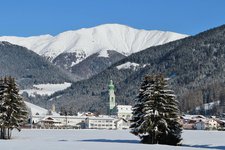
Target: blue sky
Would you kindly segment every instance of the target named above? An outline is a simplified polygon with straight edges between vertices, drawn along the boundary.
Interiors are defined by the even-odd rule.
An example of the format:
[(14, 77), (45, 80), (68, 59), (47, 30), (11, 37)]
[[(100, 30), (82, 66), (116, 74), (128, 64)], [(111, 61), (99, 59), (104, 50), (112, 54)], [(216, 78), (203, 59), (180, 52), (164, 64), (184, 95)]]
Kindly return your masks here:
[(108, 23), (115, 23), (127, 25), (138, 29), (157, 30), (170, 31), (194, 35), (200, 32), (220, 25), (225, 24), (225, 0), (0, 0), (0, 36), (6, 35), (25, 36), (48, 34), (54, 35), (67, 30), (73, 30), (95, 26)]

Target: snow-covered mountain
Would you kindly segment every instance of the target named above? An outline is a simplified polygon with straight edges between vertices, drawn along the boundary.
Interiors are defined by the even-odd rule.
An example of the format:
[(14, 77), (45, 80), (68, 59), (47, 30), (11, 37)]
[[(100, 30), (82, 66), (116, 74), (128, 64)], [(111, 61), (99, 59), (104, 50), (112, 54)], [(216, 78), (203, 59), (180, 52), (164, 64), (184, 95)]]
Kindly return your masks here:
[(153, 30), (140, 30), (129, 27), (124, 25), (116, 24), (106, 24), (95, 27), (89, 28), (85, 28), (78, 30), (72, 31), (68, 31), (61, 33), (55, 36), (46, 35), (27, 37), (4, 36), (0, 37), (0, 41), (7, 41), (14, 44), (20, 45), (32, 50), (38, 54), (46, 57), (52, 60), (61, 54), (66, 53), (76, 53), (78, 59), (72, 64), (76, 64), (92, 54), (99, 53), (99, 56), (103, 57), (107, 57), (107, 50), (115, 50), (120, 53), (125, 55), (129, 55), (152, 46), (163, 44), (172, 41), (186, 37), (187, 35), (180, 34), (172, 32), (168, 32)]
[(187, 35), (180, 34), (172, 32), (168, 32), (153, 30), (140, 30), (129, 27), (124, 25), (114, 24), (106, 24), (91, 28), (84, 28), (79, 30), (71, 31), (67, 31), (59, 34), (55, 36), (47, 35), (34, 36), (30, 37), (26, 37), (4, 36), (0, 37), (0, 41), (7, 41), (11, 43), (25, 47), (50, 60), (53, 64), (69, 71), (81, 79), (86, 79), (96, 74), (97, 74), (116, 62), (129, 55), (145, 49), (149, 47), (163, 44), (172, 41), (186, 37)]

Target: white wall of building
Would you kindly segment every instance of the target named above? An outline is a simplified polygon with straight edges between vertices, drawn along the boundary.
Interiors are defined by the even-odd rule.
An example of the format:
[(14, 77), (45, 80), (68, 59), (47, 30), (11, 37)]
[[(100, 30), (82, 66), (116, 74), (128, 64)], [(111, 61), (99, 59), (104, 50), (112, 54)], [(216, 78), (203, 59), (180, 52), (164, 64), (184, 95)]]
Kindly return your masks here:
[(88, 117), (86, 120), (86, 127), (90, 129), (115, 129), (115, 118), (108, 117), (104, 116), (106, 117)]
[(117, 114), (118, 118), (123, 118), (128, 120), (131, 119), (132, 115), (132, 106), (130, 105), (117, 105)]

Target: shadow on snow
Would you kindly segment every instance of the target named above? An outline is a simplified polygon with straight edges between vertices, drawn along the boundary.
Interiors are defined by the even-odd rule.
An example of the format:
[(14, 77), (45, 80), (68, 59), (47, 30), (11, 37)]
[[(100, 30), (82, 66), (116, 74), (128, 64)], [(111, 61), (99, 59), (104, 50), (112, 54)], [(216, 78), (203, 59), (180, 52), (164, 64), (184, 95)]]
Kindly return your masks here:
[(195, 148), (202, 148), (207, 149), (205, 148), (209, 149), (212, 149), (225, 150), (225, 146), (217, 146), (203, 145), (184, 145), (186, 144), (182, 145), (182, 147), (186, 147)]
[[(85, 140), (80, 140), (78, 141), (85, 142), (101, 142), (116, 143), (127, 143), (138, 144), (141, 142), (137, 140), (119, 140), (103, 139), (87, 139)], [(197, 148), (210, 149), (225, 150), (225, 146), (219, 146), (203, 145), (188, 145), (184, 144), (178, 147), (182, 147)]]
[(119, 140), (104, 139), (87, 139), (85, 140), (81, 140), (79, 141), (86, 142), (102, 142), (117, 143), (140, 143), (140, 141), (136, 140), (121, 140), (117, 139)]

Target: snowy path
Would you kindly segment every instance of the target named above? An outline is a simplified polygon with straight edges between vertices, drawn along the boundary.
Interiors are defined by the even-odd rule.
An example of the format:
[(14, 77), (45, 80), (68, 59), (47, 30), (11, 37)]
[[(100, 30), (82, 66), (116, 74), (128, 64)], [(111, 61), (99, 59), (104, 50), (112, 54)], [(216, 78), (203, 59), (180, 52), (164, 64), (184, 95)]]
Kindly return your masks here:
[(225, 132), (221, 131), (184, 131), (183, 136), (183, 146), (179, 146), (155, 145), (140, 144), (138, 138), (129, 133), (129, 131), (111, 130), (22, 130), (22, 132), (14, 132), (12, 140), (0, 140), (0, 149), (3, 150), (117, 150), (115, 149), (122, 150), (120, 149), (129, 150), (184, 150), (192, 150), (199, 149), (197, 150), (213, 149), (217, 149), (221, 150), (225, 149)]

